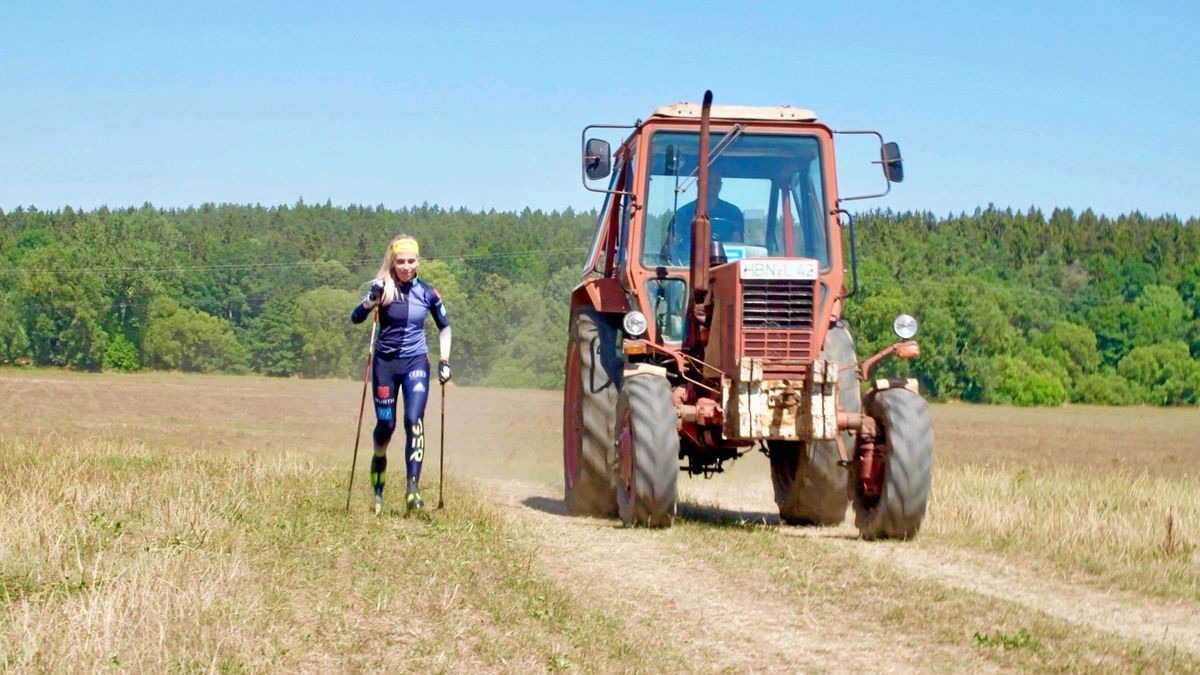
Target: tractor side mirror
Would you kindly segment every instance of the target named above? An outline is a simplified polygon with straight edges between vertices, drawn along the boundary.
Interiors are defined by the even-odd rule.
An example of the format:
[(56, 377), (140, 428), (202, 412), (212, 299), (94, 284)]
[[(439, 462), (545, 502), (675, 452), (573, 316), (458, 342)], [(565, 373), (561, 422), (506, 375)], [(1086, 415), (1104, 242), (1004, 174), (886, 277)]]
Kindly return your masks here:
[(593, 138), (586, 141), (584, 150), (583, 161), (584, 171), (587, 178), (591, 180), (603, 179), (611, 174), (611, 147), (607, 141)]
[(899, 183), (903, 181), (904, 175), (901, 153), (897, 142), (888, 142), (881, 146), (881, 160), (887, 180), (892, 183)]

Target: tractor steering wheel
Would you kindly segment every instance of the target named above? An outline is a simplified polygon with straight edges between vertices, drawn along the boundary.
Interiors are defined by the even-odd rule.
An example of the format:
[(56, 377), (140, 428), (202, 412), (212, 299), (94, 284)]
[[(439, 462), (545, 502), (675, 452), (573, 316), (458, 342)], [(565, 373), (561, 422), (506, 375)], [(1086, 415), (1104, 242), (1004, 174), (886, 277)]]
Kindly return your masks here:
[[(690, 231), (685, 231), (683, 236), (677, 237), (673, 240), (669, 238), (664, 244), (660, 254), (660, 260), (665, 264), (679, 263), (686, 264), (690, 261), (690, 246), (691, 242)], [(732, 219), (721, 217), (710, 217), (710, 239), (733, 244), (736, 233), (736, 222)], [(721, 232), (726, 236), (718, 236)]]

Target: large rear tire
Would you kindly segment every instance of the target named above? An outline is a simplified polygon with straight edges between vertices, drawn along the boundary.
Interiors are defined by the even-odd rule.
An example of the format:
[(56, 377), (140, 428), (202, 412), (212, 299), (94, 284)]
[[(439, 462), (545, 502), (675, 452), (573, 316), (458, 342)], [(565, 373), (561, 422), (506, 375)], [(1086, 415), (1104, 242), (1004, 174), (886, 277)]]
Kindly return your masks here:
[(615, 429), (618, 460), (616, 470), (618, 513), (626, 526), (670, 527), (676, 513), (679, 465), (679, 438), (676, 423), (677, 419), (669, 383), (664, 377), (645, 374), (628, 377), (623, 381), (618, 403)]
[[(841, 455), (834, 441), (817, 441), (810, 444), (793, 441), (770, 441), (769, 446), (775, 498), (782, 522), (793, 525), (839, 525), (845, 518), (849, 499), (847, 493), (848, 471), (840, 465)], [(838, 399), (841, 410), (856, 413), (861, 410), (861, 397), (854, 367), (857, 362), (853, 340), (846, 326), (841, 322), (828, 332), (822, 357), (839, 365)], [(853, 437), (847, 432), (842, 434), (844, 447), (849, 451), (854, 447)]]
[(572, 315), (566, 369), (563, 430), (565, 502), (568, 512), (574, 515), (612, 517), (617, 514), (616, 492), (612, 469), (615, 459), (613, 432), (621, 364), (616, 353), (616, 327), (591, 307), (576, 310)]
[(925, 401), (916, 393), (903, 389), (888, 389), (876, 393), (870, 400), (867, 411), (880, 428), (879, 442), (886, 445), (887, 464), (881, 492), (877, 498), (864, 495), (856, 461), (851, 472), (851, 494), (856, 516), (856, 525), (863, 539), (869, 540), (889, 538), (910, 539), (916, 535), (925, 515), (930, 488), (933, 459), (933, 435), (931, 421)]

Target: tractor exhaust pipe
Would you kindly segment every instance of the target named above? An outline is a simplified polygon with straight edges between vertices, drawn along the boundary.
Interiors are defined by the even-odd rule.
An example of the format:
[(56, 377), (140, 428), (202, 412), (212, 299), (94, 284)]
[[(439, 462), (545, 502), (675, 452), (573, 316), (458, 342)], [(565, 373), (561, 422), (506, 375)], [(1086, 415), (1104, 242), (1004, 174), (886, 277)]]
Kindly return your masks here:
[(697, 199), (695, 212), (691, 227), (690, 275), (692, 286), (692, 297), (688, 310), (688, 329), (684, 348), (688, 351), (700, 351), (705, 346), (702, 331), (707, 322), (706, 310), (709, 282), (711, 224), (707, 212), (707, 194), (710, 144), (709, 127), (712, 99), (712, 90), (706, 90), (702, 103), (697, 175)]

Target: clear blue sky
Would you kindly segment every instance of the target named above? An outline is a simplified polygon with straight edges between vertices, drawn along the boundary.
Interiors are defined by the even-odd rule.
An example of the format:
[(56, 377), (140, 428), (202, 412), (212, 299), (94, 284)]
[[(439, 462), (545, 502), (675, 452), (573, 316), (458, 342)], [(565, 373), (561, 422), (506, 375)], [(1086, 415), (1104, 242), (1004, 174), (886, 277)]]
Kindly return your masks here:
[[(599, 199), (579, 185), (579, 132), (586, 123), (629, 123), (664, 103), (698, 99), (711, 88), (718, 103), (809, 106), (834, 129), (875, 129), (902, 145), (908, 179), (886, 198), (857, 205), (928, 210), (940, 216), (987, 205), (1090, 208), (1110, 216), (1134, 210), (1200, 217), (1200, 3), (992, 3), (610, 2), (452, 3), (206, 2), (193, 3), (3, 2), (0, 12), (0, 208), (193, 205), (205, 202), (379, 204), (394, 207), (424, 203), (473, 209), (592, 208)], [(878, 186), (856, 170), (872, 158), (849, 147), (842, 157), (843, 193)]]

